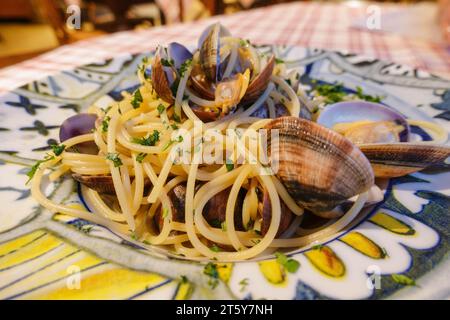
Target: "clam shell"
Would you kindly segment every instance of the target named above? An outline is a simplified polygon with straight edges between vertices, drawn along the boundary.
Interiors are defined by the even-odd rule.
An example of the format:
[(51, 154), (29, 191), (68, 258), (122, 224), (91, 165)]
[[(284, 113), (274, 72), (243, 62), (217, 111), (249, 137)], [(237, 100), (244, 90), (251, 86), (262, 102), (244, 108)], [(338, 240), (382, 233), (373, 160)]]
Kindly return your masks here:
[(174, 63), (174, 68), (179, 69), (183, 63), (187, 60), (192, 58), (192, 54), (185, 46), (181, 44), (176, 42), (173, 42), (168, 45), (168, 54), (170, 58), (171, 59), (172, 59)]
[(275, 56), (272, 55), (263, 69), (250, 83), (244, 96), (241, 100), (246, 103), (251, 103), (257, 100), (260, 96), (262, 92), (266, 89), (268, 85), (275, 66)]
[(366, 144), (358, 146), (369, 160), (371, 164), (376, 177), (387, 178), (398, 177), (413, 173), (434, 165), (442, 164), (450, 155), (450, 147), (446, 146), (421, 143), (392, 143), (388, 144)]
[[(211, 31), (217, 24), (213, 24), (204, 29), (204, 30), (200, 36), (198, 42), (198, 48), (201, 48), (203, 44), (203, 43)], [(231, 36), (231, 32), (226, 28), (223, 25), (219, 24), (220, 28), (219, 35), (219, 37), (224, 37)]]
[[(299, 205), (312, 211), (328, 211), (352, 197), (368, 190), (374, 183), (374, 175), (369, 162), (362, 152), (348, 140), (335, 132), (310, 121), (295, 117), (281, 117), (270, 122), (266, 127), (268, 131), (268, 153), (274, 167), (274, 161), (279, 163), (276, 175)], [(271, 132), (277, 128), (279, 136), (272, 141)]]
[[(84, 175), (76, 173), (72, 174), (73, 179), (79, 182), (87, 187), (96, 191), (101, 194), (116, 195), (113, 181), (111, 175)], [(151, 185), (150, 180), (146, 179), (144, 181), (144, 192)]]
[(220, 62), (220, 40), (219, 36), (220, 30), (220, 24), (216, 23), (210, 30), (207, 36), (203, 42), (200, 48), (200, 63), (203, 70), (207, 79), (215, 83), (218, 81), (218, 70)]
[[(267, 191), (265, 190), (262, 195), (262, 197), (259, 209), (260, 209), (260, 214), (262, 218), (261, 227), (261, 234), (265, 235), (269, 229), (272, 215), (271, 208), (271, 203), (269, 195)], [(281, 206), (281, 215), (279, 227), (277, 232), (276, 237), (278, 237), (284, 233), (288, 228), (292, 222), (294, 215), (292, 212), (280, 198)]]
[[(180, 222), (185, 222), (185, 210), (186, 188), (186, 184), (183, 183), (176, 186), (170, 190), (167, 194), (171, 202), (172, 216), (173, 221)], [(154, 219), (155, 224), (158, 228), (161, 232), (163, 225), (163, 218), (161, 210), (158, 210), (155, 214)]]
[(325, 107), (320, 113), (317, 119), (317, 123), (331, 129), (338, 123), (347, 123), (366, 120), (377, 121), (392, 121), (406, 128), (399, 134), (400, 142), (406, 142), (409, 140), (410, 128), (406, 118), (400, 113), (393, 109), (381, 104), (363, 101), (347, 101), (333, 104)]
[(175, 72), (169, 68), (163, 66), (161, 62), (161, 56), (157, 53), (153, 61), (152, 66), (152, 70), (151, 74), (152, 84), (154, 89), (160, 98), (167, 102), (172, 104), (175, 100), (172, 92), (170, 87), (172, 85), (169, 81), (169, 77), (167, 76), (167, 72), (169, 73), (171, 80), (175, 80)]
[(74, 173), (72, 175), (73, 179), (81, 183), (87, 187), (96, 191), (101, 194), (116, 195), (113, 182), (111, 175), (85, 175)]

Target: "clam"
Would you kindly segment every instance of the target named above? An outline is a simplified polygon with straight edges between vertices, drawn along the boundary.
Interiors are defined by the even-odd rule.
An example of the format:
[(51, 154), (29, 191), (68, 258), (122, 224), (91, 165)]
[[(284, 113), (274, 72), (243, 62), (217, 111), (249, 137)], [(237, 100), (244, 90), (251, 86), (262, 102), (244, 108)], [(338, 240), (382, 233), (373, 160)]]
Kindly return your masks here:
[(199, 48), (200, 64), (207, 79), (215, 83), (219, 80), (218, 76), (219, 72), (218, 71), (220, 63), (220, 24), (216, 22), (210, 29), (205, 39)]
[[(186, 188), (186, 184), (183, 183), (176, 186), (170, 190), (167, 194), (171, 202), (172, 216), (173, 221), (180, 222), (185, 222), (185, 210)], [(162, 209), (155, 214), (154, 219), (155, 224), (159, 230), (162, 230), (163, 222)]]
[[(59, 138), (61, 142), (63, 142), (71, 138), (81, 135), (91, 133), (95, 126), (97, 118), (96, 114), (81, 113), (70, 117), (65, 120), (60, 127), (59, 134)], [(72, 149), (82, 153), (89, 154), (98, 154), (98, 148), (94, 142), (83, 142), (72, 148)]]
[(172, 104), (175, 100), (174, 92), (174, 86), (179, 80), (179, 75), (178, 70), (184, 62), (192, 57), (192, 55), (189, 50), (179, 43), (170, 43), (167, 49), (159, 47), (156, 52), (152, 64), (152, 68), (151, 76), (153, 87), (160, 98), (167, 102)]
[(71, 174), (74, 179), (87, 187), (96, 191), (101, 194), (116, 195), (115, 190), (112, 178), (110, 175), (85, 175), (75, 173)]
[[(299, 205), (314, 212), (329, 211), (352, 197), (368, 190), (374, 183), (374, 175), (369, 162), (360, 149), (341, 135), (335, 132), (308, 120), (295, 117), (282, 117), (273, 120), (266, 125), (268, 132), (268, 152), (272, 168), (276, 169), (276, 175), (284, 185), (289, 193)], [(278, 136), (272, 137), (272, 130), (277, 130)]]
[(317, 122), (328, 127), (336, 130), (353, 141), (357, 145), (370, 161), (376, 177), (385, 178), (397, 177), (416, 172), (431, 166), (442, 164), (450, 155), (450, 147), (423, 142), (410, 142), (410, 129), (405, 117), (394, 110), (380, 104), (358, 101), (353, 102), (342, 102), (326, 107), (319, 116)]
[(381, 143), (377, 144), (362, 144), (358, 146), (371, 162), (376, 177), (385, 178), (399, 177), (419, 171), (429, 167), (441, 164), (450, 156), (450, 147), (442, 145), (425, 144), (417, 143)]
[[(238, 53), (236, 60), (230, 58), (230, 54), (231, 50), (227, 50), (226, 45), (222, 46), (223, 37), (231, 34), (218, 23), (207, 28), (204, 32), (199, 42), (198, 56), (194, 56), (194, 61), (188, 85), (195, 95), (201, 98), (214, 102), (213, 106), (207, 107), (202, 107), (196, 106), (194, 111), (201, 120), (206, 121), (215, 120), (233, 111), (240, 105), (248, 105), (254, 102), (268, 86), (275, 64), (275, 57), (271, 56), (263, 67), (259, 69), (260, 62), (258, 57), (252, 57), (246, 44), (239, 44)], [(255, 74), (255, 65), (258, 65), (259, 72)], [(232, 72), (225, 72), (226, 68)], [(230, 67), (228, 63), (234, 63)], [(257, 58), (259, 61), (252, 61)], [(227, 73), (225, 78), (223, 73)]]
[[(260, 193), (260, 200), (259, 198), (260, 203), (258, 209), (262, 219), (261, 224), (261, 234), (264, 235), (266, 234), (269, 228), (271, 220), (272, 215), (270, 198), (268, 193), (265, 189), (264, 192)], [(281, 214), (279, 227), (277, 232), (276, 237), (278, 237), (284, 233), (288, 228), (292, 222), (294, 215), (284, 202), (280, 198), (281, 210)]]
[[(73, 173), (72, 176), (74, 179), (87, 187), (96, 191), (101, 194), (116, 195), (113, 180), (111, 175), (86, 175), (75, 173)], [(150, 179), (144, 179), (144, 192), (147, 192), (151, 184)]]

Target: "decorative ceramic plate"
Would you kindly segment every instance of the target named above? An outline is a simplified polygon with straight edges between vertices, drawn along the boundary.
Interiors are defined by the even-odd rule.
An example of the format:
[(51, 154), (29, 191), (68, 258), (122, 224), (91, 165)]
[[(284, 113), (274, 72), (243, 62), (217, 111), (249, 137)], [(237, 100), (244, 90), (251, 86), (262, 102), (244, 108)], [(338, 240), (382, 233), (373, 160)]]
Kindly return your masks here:
[[(209, 286), (201, 263), (169, 258), (131, 244), (103, 227), (60, 214), (53, 215), (37, 205), (30, 195), (26, 174), (32, 164), (43, 156), (57, 138), (59, 125), (68, 117), (85, 109), (94, 102), (100, 106), (119, 99), (121, 90), (133, 91), (138, 83), (135, 71), (143, 56), (124, 56), (64, 72), (28, 84), (0, 97), (0, 299), (181, 299), (185, 298), (314, 299), (450, 298), (449, 262), (450, 240), (450, 170), (428, 171), (392, 180), (386, 185), (384, 201), (372, 209), (367, 217), (334, 237), (321, 246), (291, 253), (301, 266), (295, 273), (286, 273), (274, 259), (268, 260), (218, 264), (218, 272), (223, 284), (214, 289)], [(313, 79), (330, 83), (342, 82), (350, 91), (361, 85), (368, 94), (384, 96), (383, 102), (411, 118), (437, 122), (450, 131), (450, 81), (404, 66), (349, 54), (291, 47), (267, 47), (260, 50), (275, 52), (289, 67), (301, 70), (303, 84), (307, 87)], [(84, 208), (84, 202), (75, 182), (68, 178), (46, 187), (52, 200)], [(416, 128), (415, 133), (427, 139), (427, 133)]]

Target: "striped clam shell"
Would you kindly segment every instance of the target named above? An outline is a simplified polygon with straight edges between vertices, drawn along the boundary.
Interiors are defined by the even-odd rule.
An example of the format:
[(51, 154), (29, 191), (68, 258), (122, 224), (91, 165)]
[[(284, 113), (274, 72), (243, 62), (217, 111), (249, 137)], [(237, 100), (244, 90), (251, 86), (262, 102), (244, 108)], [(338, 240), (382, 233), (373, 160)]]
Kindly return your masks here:
[[(268, 153), (273, 165), (274, 161), (278, 161), (278, 169), (276, 175), (284, 185), (289, 193), (298, 204), (312, 211), (328, 211), (352, 197), (368, 190), (374, 183), (374, 175), (369, 162), (362, 152), (348, 140), (335, 132), (310, 121), (295, 117), (283, 117), (272, 120), (266, 127), (268, 131)], [(274, 129), (278, 129), (278, 137), (270, 138)]]
[(442, 164), (450, 155), (450, 147), (442, 145), (436, 145), (424, 143), (406, 143), (391, 143), (369, 144), (358, 145), (361, 150), (370, 161), (376, 177), (385, 178), (398, 177), (413, 173), (424, 169), (428, 167)]
[(212, 81), (214, 83), (218, 81), (218, 70), (220, 62), (220, 24), (216, 23), (209, 31), (209, 32), (202, 44), (200, 48), (200, 60), (201, 66), (208, 80)]

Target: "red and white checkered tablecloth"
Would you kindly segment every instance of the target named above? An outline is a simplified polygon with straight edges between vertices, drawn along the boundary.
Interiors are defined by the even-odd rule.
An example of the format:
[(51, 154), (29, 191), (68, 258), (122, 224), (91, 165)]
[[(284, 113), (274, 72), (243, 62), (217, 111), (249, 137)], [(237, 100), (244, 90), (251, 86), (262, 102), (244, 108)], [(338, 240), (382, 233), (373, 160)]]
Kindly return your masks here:
[[(417, 67), (450, 78), (450, 49), (443, 44), (396, 35), (357, 29), (350, 27), (354, 20), (367, 15), (366, 6), (353, 7), (346, 5), (336, 4), (296, 2), (248, 11), (226, 16), (216, 16), (211, 19), (185, 24), (158, 27), (146, 30), (120, 32), (61, 47), (38, 57), (4, 69), (0, 69), (0, 93), (8, 91), (33, 80), (66, 69), (126, 53), (135, 53), (152, 50), (158, 44), (176, 41), (187, 44), (195, 44), (198, 36), (206, 26), (218, 20), (232, 31), (234, 35), (249, 39), (254, 43), (295, 45), (353, 52)], [(398, 5), (380, 5), (382, 14), (398, 9)]]

